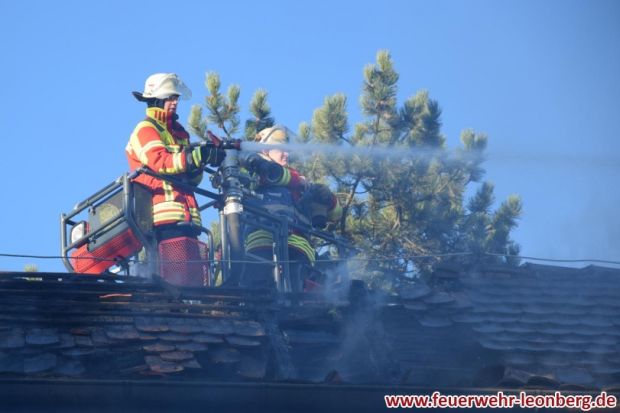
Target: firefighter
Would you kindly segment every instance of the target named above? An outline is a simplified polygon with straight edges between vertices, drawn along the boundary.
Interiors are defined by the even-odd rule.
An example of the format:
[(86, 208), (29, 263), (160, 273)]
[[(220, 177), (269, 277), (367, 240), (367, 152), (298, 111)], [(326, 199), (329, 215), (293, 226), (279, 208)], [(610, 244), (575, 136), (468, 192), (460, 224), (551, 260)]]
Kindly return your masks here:
[[(258, 185), (254, 190), (263, 197), (252, 202), (271, 212), (286, 215), (291, 221), (319, 228), (325, 227), (327, 221), (335, 221), (343, 214), (337, 198), (326, 185), (309, 183), (297, 170), (289, 165), (289, 153), (279, 146), (248, 157), (246, 162), (247, 170), (259, 176)], [(289, 233), (288, 240), (291, 287), (292, 291), (300, 291), (308, 287), (316, 258), (314, 250), (307, 235), (298, 230), (291, 229)], [(271, 261), (273, 255), (273, 245), (274, 241), (272, 233), (263, 229), (259, 229), (248, 224), (245, 230), (245, 251)], [(273, 287), (273, 265), (255, 264), (247, 267), (244, 276), (244, 284)], [(261, 130), (255, 137), (258, 143), (282, 145), (289, 142), (290, 134), (286, 127), (278, 125)]]
[[(146, 118), (139, 122), (130, 137), (125, 150), (131, 171), (144, 166), (158, 173), (178, 178), (195, 186), (199, 184), (202, 178), (202, 167), (207, 164), (218, 167), (226, 155), (223, 149), (216, 148), (198, 147), (188, 151), (189, 135), (178, 121), (177, 108), (179, 99), (189, 99), (192, 93), (175, 73), (156, 73), (147, 78), (143, 92), (131, 92), (137, 100), (147, 104)], [(189, 189), (178, 187), (168, 182), (141, 173), (134, 181), (150, 189), (153, 196), (153, 222), (157, 241), (183, 236), (197, 238), (200, 233), (201, 218), (194, 192)]]

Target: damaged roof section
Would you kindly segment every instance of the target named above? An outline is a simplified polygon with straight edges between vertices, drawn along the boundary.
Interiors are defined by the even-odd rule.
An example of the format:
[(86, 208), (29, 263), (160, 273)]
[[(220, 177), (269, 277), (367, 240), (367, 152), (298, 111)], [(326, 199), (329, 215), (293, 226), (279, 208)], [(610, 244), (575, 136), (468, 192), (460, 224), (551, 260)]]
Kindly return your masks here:
[(10, 277), (4, 276), (1, 283), (0, 314), (0, 376), (7, 377), (126, 379), (166, 377), (170, 376), (209, 379), (261, 379), (265, 377), (267, 364), (265, 323), (257, 321), (258, 314), (269, 309), (270, 295), (256, 292), (250, 296), (223, 291), (210, 294), (204, 291), (184, 291), (185, 299), (173, 299), (169, 293), (154, 285), (136, 281), (118, 284), (115, 279), (65, 275), (44, 275), (26, 278), (16, 274)]

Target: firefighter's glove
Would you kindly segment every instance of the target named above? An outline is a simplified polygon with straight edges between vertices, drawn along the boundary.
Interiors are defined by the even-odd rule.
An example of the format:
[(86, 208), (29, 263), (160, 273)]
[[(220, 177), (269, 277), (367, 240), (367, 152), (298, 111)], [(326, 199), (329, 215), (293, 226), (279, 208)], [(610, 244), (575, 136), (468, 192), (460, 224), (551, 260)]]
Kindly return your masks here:
[(203, 171), (201, 169), (197, 168), (189, 168), (186, 175), (187, 179), (187, 183), (193, 186), (197, 186), (201, 183), (203, 175)]
[(207, 164), (216, 167), (220, 166), (226, 155), (225, 150), (217, 147), (205, 146), (201, 146), (200, 149), (201, 153), (201, 157), (203, 165)]
[(328, 186), (323, 184), (311, 184), (309, 190), (312, 195), (312, 199), (316, 202), (326, 206), (331, 207), (333, 203), (334, 196)]
[(312, 203), (311, 206), (311, 223), (314, 228), (320, 229), (324, 229), (327, 225), (327, 207), (323, 205)]
[(274, 162), (265, 159), (257, 154), (250, 154), (246, 159), (247, 169), (252, 172), (257, 173), (261, 177), (267, 181), (267, 183), (274, 184), (281, 180), (283, 175), (284, 171), (283, 167)]

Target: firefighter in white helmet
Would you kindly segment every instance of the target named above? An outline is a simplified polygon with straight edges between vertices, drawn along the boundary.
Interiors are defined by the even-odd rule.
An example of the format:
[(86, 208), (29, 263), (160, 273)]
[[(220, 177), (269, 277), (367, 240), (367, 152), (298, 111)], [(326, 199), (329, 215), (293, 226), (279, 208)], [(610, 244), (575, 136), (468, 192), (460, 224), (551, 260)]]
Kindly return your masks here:
[[(275, 214), (282, 214), (299, 223), (321, 228), (325, 226), (327, 221), (335, 221), (341, 216), (342, 211), (337, 198), (325, 184), (309, 184), (297, 170), (289, 165), (289, 153), (281, 146), (289, 142), (291, 134), (285, 126), (278, 125), (261, 130), (256, 136), (256, 141), (265, 144), (280, 146), (248, 157), (246, 164), (249, 170), (259, 176), (259, 183), (255, 191), (263, 196), (253, 202)], [(310, 277), (316, 258), (316, 254), (307, 235), (298, 230), (290, 230), (288, 241), (292, 291), (300, 291), (309, 289), (313, 283)], [(271, 260), (274, 240), (271, 232), (248, 225), (245, 231), (245, 248), (248, 252)], [(273, 284), (273, 267), (257, 264), (246, 268), (243, 283), (271, 287)]]
[[(125, 150), (131, 171), (144, 166), (160, 174), (173, 176), (198, 185), (202, 178), (202, 167), (207, 164), (218, 166), (226, 155), (222, 149), (201, 147), (188, 151), (189, 135), (178, 121), (177, 106), (180, 99), (190, 99), (191, 91), (175, 73), (156, 73), (147, 78), (143, 92), (132, 92), (136, 100), (147, 103), (146, 118), (139, 122), (130, 137)], [(192, 191), (174, 186), (170, 183), (141, 173), (135, 181), (149, 189), (153, 195), (153, 221), (158, 241), (179, 236), (197, 237), (199, 233), (195, 226), (201, 226), (201, 218), (197, 202)], [(195, 225), (177, 225), (180, 223), (190, 223)]]

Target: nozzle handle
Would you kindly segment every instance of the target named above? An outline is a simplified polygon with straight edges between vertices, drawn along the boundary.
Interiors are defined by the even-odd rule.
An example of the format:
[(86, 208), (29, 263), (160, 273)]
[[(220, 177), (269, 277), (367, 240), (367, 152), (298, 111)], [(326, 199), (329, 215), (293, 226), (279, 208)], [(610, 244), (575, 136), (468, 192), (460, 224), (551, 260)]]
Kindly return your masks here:
[(221, 138), (212, 133), (211, 131), (207, 130), (207, 134), (214, 146), (219, 148), (226, 149), (230, 149), (241, 150), (241, 139), (227, 139)]

